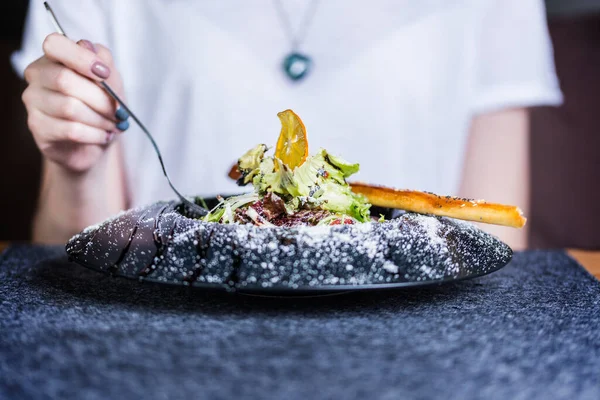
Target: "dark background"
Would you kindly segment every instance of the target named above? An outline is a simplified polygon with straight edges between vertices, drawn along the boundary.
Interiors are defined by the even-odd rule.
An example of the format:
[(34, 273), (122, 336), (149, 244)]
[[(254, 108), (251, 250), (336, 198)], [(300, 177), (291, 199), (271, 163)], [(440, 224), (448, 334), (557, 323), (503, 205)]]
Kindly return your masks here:
[(4, 123), (0, 131), (0, 177), (1, 181), (0, 190), (0, 210), (2, 210), (2, 220), (0, 224), (0, 240), (27, 240), (31, 234), (29, 225), (37, 197), (37, 188), (39, 184), (40, 166), (41, 159), (34, 142), (27, 129), (25, 109), (21, 102), (21, 94), (26, 86), (13, 71), (9, 58), (11, 53), (19, 48), (28, 1), (24, 0), (2, 0), (0, 4), (0, 119)]
[[(535, 247), (572, 247), (600, 249), (600, 192), (598, 188), (600, 175), (600, 0), (547, 0), (550, 32), (554, 46), (556, 66), (562, 90), (565, 96), (565, 104), (558, 108), (540, 107), (532, 110), (531, 126), (532, 132), (532, 201), (529, 223), (531, 235), (531, 244)], [(12, 70), (9, 59), (11, 53), (19, 47), (28, 0), (12, 1), (4, 0), (0, 5), (0, 119), (3, 123), (0, 142), (0, 170), (1, 186), (0, 207), (3, 216), (0, 225), (0, 240), (20, 241), (30, 239), (30, 223), (35, 206), (40, 178), (40, 156), (27, 129), (25, 110), (21, 102), (21, 94), (25, 86)]]

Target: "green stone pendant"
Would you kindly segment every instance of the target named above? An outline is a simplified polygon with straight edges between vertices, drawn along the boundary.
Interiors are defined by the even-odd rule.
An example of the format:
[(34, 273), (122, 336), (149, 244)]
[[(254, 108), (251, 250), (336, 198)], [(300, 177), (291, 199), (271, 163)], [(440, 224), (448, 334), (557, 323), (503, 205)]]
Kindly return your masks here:
[(310, 70), (312, 62), (310, 58), (304, 55), (294, 52), (289, 55), (284, 59), (283, 66), (284, 71), (289, 78), (294, 81), (298, 81), (302, 79), (307, 75)]

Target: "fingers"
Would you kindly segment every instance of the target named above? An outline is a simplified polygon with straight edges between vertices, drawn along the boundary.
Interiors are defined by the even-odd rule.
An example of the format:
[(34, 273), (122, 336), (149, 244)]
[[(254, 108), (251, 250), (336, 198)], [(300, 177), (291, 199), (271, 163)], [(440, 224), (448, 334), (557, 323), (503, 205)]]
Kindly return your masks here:
[(28, 125), (36, 140), (40, 149), (47, 148), (50, 143), (57, 142), (68, 142), (80, 144), (93, 144), (102, 145), (106, 144), (112, 140), (113, 134), (104, 130), (77, 122), (56, 118), (37, 110), (28, 113)]
[[(45, 56), (32, 63), (25, 71), (25, 77), (29, 85), (22, 98), (36, 127), (33, 131), (49, 140), (94, 144), (106, 142), (106, 131), (126, 130), (128, 124), (122, 112), (116, 116), (117, 104), (97, 83), (105, 79), (114, 82), (115, 89), (122, 93), (122, 86), (118, 72), (111, 79), (110, 70), (114, 67), (112, 56), (109, 50), (103, 46), (93, 44), (85, 39), (76, 43), (59, 34), (52, 34), (47, 37), (43, 45)], [(52, 127), (37, 124), (38, 120), (43, 120)]]
[(34, 88), (25, 90), (23, 97), (23, 101), (29, 109), (35, 108), (47, 115), (55, 118), (78, 122), (100, 129), (107, 131), (115, 131), (117, 127), (115, 122), (98, 113), (82, 101), (77, 98), (67, 96), (61, 93), (44, 88)]
[(29, 66), (25, 72), (25, 77), (32, 87), (42, 87), (80, 100), (96, 112), (111, 120), (115, 120), (116, 105), (114, 101), (100, 86), (70, 69), (62, 65), (50, 61), (46, 59), (40, 59)]
[[(98, 54), (98, 50), (94, 44), (88, 40), (84, 39), (82, 39), (77, 42), (78, 45), (83, 47), (92, 52), (95, 54)], [(109, 65), (109, 69), (111, 67), (110, 63)]]
[(28, 125), (39, 148), (45, 157), (71, 170), (86, 171), (94, 165), (115, 136), (115, 132), (122, 131), (128, 128), (127, 116), (123, 112), (117, 113), (117, 104), (98, 83), (105, 81), (119, 94), (123, 94), (123, 85), (119, 74), (114, 66), (111, 53), (105, 47), (95, 45), (85, 39), (75, 43), (62, 35), (54, 34), (47, 37), (43, 45), (45, 55), (28, 66), (25, 72), (25, 79), (29, 84), (22, 97), (28, 112)]
[(110, 67), (93, 52), (93, 46), (82, 46), (75, 43), (66, 37), (56, 33), (54, 33), (46, 37), (43, 44), (43, 49), (46, 56), (51, 60), (60, 63), (69, 68), (86, 77), (95, 81), (102, 81), (108, 79), (111, 74)]

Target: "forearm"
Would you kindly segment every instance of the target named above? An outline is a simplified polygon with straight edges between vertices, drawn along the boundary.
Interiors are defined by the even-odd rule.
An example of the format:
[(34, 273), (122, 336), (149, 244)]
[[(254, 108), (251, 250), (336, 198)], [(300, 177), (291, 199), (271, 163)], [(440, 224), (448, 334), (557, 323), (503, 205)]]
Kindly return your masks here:
[[(523, 209), (526, 217), (529, 206), (529, 121), (527, 109), (512, 109), (478, 116), (473, 119), (466, 150), (462, 181), (459, 195), (464, 197), (484, 199), (489, 201), (516, 205)], [(516, 250), (527, 248), (527, 224), (524, 228), (518, 229), (496, 226), (486, 225), (481, 228), (497, 236)]]
[(37, 243), (64, 243), (67, 239), (87, 226), (98, 222), (126, 208), (126, 191), (122, 168), (119, 143), (115, 143), (111, 148), (106, 151), (94, 167), (85, 172), (74, 172), (50, 161), (44, 160), (38, 208), (33, 221), (33, 241)]

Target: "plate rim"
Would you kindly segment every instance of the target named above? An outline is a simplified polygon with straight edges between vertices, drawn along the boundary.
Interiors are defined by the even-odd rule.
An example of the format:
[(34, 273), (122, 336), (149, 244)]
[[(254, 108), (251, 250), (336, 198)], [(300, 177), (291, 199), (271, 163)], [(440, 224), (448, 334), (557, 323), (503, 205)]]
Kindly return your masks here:
[(188, 284), (141, 277), (134, 277), (118, 273), (110, 272), (92, 266), (87, 263), (73, 260), (69, 257), (69, 262), (114, 278), (124, 279), (128, 281), (136, 281), (142, 284), (148, 283), (168, 287), (175, 287), (209, 291), (222, 291), (234, 293), (280, 296), (289, 297), (307, 295), (311, 293), (318, 293), (322, 294), (348, 292), (374, 291), (436, 286), (473, 279), (485, 276), (497, 271), (509, 265), (515, 253), (511, 249), (509, 258), (506, 263), (501, 263), (485, 272), (473, 273), (458, 277), (449, 277), (432, 280), (389, 283), (378, 283), (347, 285), (331, 285), (299, 286), (295, 288), (288, 286), (270, 286), (264, 287), (260, 285), (233, 286), (226, 283), (195, 282)]

